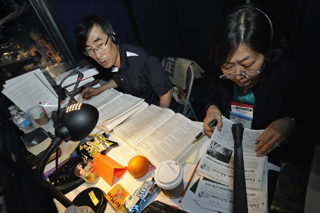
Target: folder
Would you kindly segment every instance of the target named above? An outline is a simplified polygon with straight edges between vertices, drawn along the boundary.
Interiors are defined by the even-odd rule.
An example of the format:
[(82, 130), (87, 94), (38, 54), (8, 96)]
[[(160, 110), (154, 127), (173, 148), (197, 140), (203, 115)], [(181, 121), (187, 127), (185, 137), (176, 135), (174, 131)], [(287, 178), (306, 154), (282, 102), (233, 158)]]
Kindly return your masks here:
[(121, 165), (117, 162), (111, 158), (109, 156), (96, 153), (93, 156), (93, 157), (95, 168), (102, 179), (111, 186), (113, 185), (114, 176), (117, 176), (115, 177), (119, 178), (127, 171), (127, 167)]

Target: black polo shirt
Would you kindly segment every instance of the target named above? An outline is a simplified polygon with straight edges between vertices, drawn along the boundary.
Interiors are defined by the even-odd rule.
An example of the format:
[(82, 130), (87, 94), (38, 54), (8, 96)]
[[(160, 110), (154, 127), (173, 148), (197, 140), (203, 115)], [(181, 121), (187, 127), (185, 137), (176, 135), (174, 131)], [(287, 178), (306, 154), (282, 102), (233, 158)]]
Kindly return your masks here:
[[(153, 56), (150, 56), (144, 48), (139, 46), (131, 45), (127, 44), (119, 43), (120, 61), (121, 65), (120, 69), (115, 68), (117, 67), (112, 68), (111, 73), (112, 77), (118, 85), (123, 91), (125, 93), (131, 94), (131, 95), (142, 98), (149, 104), (159, 105), (159, 97), (169, 91), (173, 86), (167, 74), (161, 64), (159, 59)], [(174, 101), (174, 98), (171, 99)]]

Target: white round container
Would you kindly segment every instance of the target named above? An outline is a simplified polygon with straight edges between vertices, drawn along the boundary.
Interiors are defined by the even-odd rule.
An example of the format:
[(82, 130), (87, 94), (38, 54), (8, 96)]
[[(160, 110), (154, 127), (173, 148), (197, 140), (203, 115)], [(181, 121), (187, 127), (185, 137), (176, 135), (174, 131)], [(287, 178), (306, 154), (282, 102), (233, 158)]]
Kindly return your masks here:
[(166, 161), (162, 163), (156, 168), (154, 177), (157, 184), (161, 189), (165, 195), (171, 198), (177, 198), (182, 194), (184, 189), (183, 180), (183, 169), (179, 163), (175, 161)]
[(44, 111), (41, 105), (35, 105), (31, 107), (27, 110), (27, 114), (31, 116), (38, 124), (43, 125), (47, 124), (49, 121), (49, 119), (47, 115)]

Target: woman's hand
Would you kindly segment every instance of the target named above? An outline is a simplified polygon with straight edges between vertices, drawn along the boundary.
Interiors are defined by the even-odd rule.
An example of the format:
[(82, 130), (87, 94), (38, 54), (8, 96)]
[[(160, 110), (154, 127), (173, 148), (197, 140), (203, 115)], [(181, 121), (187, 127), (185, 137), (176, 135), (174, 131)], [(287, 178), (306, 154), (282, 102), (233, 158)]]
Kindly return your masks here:
[(214, 120), (217, 119), (217, 123), (216, 128), (217, 127), (219, 131), (221, 131), (222, 125), (222, 120), (221, 111), (214, 105), (212, 105), (208, 108), (205, 119), (204, 120), (203, 126), (206, 131), (206, 134), (210, 137), (211, 137), (213, 132), (215, 128), (215, 127), (211, 127), (207, 126)]
[(294, 120), (292, 118), (288, 117), (284, 117), (273, 122), (268, 126), (258, 139), (256, 139), (257, 145), (255, 150), (257, 151), (256, 157), (262, 157), (266, 155), (272, 151), (277, 148), (282, 144), (286, 142), (290, 136), (296, 129), (296, 124)]

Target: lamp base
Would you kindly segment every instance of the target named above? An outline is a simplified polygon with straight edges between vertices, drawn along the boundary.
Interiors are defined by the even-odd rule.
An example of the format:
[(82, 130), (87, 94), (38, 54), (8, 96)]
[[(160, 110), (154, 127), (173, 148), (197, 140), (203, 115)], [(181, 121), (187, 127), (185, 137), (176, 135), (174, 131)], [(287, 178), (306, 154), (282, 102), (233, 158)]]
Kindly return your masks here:
[(96, 187), (90, 187), (78, 194), (74, 200), (72, 202), (74, 205), (79, 206), (88, 206), (92, 208), (96, 213), (103, 213), (105, 210), (107, 205), (107, 201), (105, 197), (105, 193), (100, 189)]

